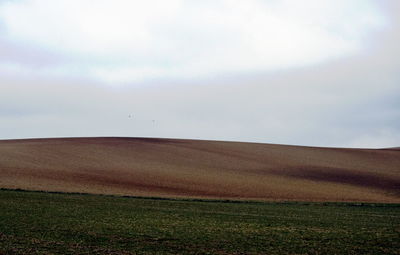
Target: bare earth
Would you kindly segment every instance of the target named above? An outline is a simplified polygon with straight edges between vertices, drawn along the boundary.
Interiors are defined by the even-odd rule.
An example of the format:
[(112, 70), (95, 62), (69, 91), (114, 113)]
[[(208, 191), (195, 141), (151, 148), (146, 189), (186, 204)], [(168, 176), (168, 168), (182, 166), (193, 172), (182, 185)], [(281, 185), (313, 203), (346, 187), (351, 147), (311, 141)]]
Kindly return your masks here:
[(214, 198), (268, 200), (327, 201), (355, 201), (400, 203), (400, 149), (343, 149), (248, 143), (169, 139), (130, 138), (65, 138), (55, 139), (0, 140), (0, 188), (16, 188), (38, 190), (145, 196)]

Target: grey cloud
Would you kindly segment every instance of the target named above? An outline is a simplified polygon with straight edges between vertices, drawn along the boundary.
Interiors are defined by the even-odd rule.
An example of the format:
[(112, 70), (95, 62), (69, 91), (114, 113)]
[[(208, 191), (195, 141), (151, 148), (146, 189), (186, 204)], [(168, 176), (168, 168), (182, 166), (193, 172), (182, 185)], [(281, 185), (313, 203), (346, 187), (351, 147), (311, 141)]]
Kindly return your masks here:
[[(152, 82), (115, 87), (110, 87), (88, 80), (81, 79), (33, 76), (24, 77), (0, 74), (0, 139), (33, 137), (88, 136), (139, 136), (191, 138), (278, 143), (323, 146), (348, 146), (377, 147), (400, 146), (400, 53), (397, 48), (400, 43), (400, 19), (394, 15), (391, 26), (372, 41), (368, 49), (358, 55), (304, 68), (293, 69), (276, 72), (245, 74), (234, 74), (202, 80), (183, 80)], [(387, 1), (392, 4), (389, 9), (400, 9), (400, 4)], [(11, 52), (10, 57), (18, 56)]]

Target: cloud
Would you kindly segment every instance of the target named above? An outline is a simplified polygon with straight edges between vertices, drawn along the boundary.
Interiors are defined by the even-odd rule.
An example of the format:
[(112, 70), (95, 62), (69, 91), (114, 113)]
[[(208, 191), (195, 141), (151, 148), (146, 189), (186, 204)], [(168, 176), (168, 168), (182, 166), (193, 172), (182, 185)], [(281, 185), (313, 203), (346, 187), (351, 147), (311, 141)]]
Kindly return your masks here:
[(385, 147), (398, 146), (400, 125), (400, 78), (394, 68), (388, 68), (387, 63), (392, 63), (393, 67), (399, 66), (400, 55), (389, 46), (395, 43), (382, 37), (384, 44), (365, 55), (340, 60), (322, 65), (271, 74), (262, 74), (232, 77), (202, 81), (188, 81), (181, 84), (166, 84), (162, 85), (149, 83), (138, 86), (131, 86), (111, 88), (89, 80), (60, 79), (55, 77), (28, 79), (21, 77), (0, 78), (2, 92), (0, 96), (0, 131), (2, 138), (80, 136), (123, 136), (191, 138), (327, 146), (366, 147)]
[[(300, 1), (222, 0), (211, 1), (155, 0), (142, 1), (138, 0), (93, 1), (69, 0), (60, 1), (44, 0), (22, 0), (20, 1), (5, 1), (0, 6), (0, 17), (6, 37), (13, 42), (34, 47), (36, 51), (49, 52), (44, 54), (57, 54), (69, 61), (55, 67), (55, 73), (63, 72), (59, 69), (70, 70), (78, 66), (73, 74), (79, 77), (90, 77), (110, 83), (127, 83), (158, 79), (176, 79), (210, 77), (222, 74), (277, 70), (307, 66), (356, 54), (364, 49), (363, 40), (373, 32), (384, 28), (387, 22), (374, 1), (355, 0), (351, 1), (320, 1), (314, 0)], [(33, 66), (26, 66), (23, 60), (15, 58), (19, 65), (29, 69)], [(38, 72), (43, 70), (33, 68)]]
[[(137, 1), (113, 1), (112, 7), (105, 1), (4, 1), (0, 5), (0, 138), (95, 136), (126, 136), (194, 138), (323, 146), (384, 147), (400, 146), (400, 77), (397, 70), (400, 65), (400, 20), (397, 14), (400, 7), (398, 2), (354, 1), (177, 1), (166, 7), (166, 1), (148, 1), (140, 8), (135, 8)], [(130, 30), (133, 19), (140, 28)], [(107, 86), (116, 83), (126, 86)], [(130, 17), (134, 13), (139, 13), (137, 17)]]

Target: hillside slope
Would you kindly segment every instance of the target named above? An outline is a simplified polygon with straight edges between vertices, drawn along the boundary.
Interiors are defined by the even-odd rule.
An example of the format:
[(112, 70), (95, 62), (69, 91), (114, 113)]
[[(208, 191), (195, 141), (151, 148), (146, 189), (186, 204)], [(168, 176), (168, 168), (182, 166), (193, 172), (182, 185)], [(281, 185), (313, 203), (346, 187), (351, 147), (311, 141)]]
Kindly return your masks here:
[(234, 199), (322, 201), (345, 201), (400, 202), (400, 151), (395, 149), (342, 149), (247, 143), (172, 139), (128, 138), (62, 138), (52, 139), (0, 140), (0, 187), (39, 190), (149, 196), (221, 198)]

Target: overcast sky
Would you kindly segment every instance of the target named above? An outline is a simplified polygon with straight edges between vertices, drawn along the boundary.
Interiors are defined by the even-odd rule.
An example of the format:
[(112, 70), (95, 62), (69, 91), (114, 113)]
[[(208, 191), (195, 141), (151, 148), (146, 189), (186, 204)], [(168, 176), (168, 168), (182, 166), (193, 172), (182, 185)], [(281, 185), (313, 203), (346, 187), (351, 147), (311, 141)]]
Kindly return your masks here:
[(400, 3), (396, 0), (145, 0), (0, 0), (0, 139), (44, 137), (109, 136), (189, 138), (340, 147), (400, 147)]

